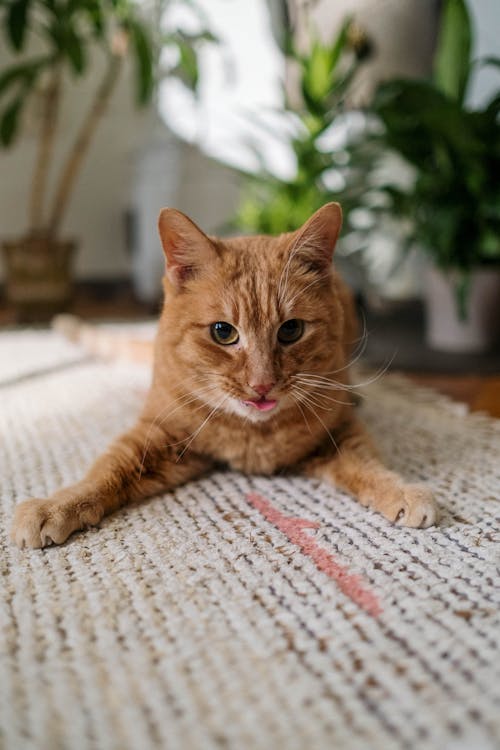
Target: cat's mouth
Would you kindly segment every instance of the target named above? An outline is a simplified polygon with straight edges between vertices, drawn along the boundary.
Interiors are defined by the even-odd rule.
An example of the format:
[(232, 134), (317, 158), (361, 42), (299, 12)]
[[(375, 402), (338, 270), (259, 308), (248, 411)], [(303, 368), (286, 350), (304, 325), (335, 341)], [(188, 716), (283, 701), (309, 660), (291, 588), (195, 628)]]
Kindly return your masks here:
[(277, 400), (272, 399), (268, 399), (264, 396), (257, 399), (253, 399), (243, 400), (242, 402), (245, 406), (256, 409), (264, 412), (273, 410), (277, 404)]

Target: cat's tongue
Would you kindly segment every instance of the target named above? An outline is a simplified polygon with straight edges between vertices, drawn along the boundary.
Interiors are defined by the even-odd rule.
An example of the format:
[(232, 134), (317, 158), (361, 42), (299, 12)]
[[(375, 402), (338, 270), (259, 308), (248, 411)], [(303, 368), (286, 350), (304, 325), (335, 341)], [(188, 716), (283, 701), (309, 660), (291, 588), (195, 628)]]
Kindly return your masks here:
[(254, 407), (261, 411), (268, 411), (272, 409), (276, 406), (277, 402), (276, 400), (268, 400), (264, 397), (257, 400), (246, 400), (243, 402), (245, 405)]

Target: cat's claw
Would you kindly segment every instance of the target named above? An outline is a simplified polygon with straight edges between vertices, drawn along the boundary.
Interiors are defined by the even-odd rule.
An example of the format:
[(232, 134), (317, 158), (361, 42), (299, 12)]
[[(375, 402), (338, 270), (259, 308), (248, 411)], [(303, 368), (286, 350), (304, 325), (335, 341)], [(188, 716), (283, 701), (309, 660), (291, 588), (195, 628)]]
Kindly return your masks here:
[(397, 526), (405, 526), (415, 528), (427, 528), (437, 523), (438, 519), (438, 511), (436, 503), (431, 492), (427, 487), (420, 485), (407, 485), (404, 490), (401, 502), (396, 505), (397, 511), (391, 519)]

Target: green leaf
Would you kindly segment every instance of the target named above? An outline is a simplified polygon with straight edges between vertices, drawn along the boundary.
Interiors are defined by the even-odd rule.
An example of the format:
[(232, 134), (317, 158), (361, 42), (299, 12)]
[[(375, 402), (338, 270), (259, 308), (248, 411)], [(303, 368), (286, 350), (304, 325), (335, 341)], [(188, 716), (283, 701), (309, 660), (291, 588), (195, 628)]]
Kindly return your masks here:
[(497, 143), (500, 143), (500, 127), (495, 120), (500, 112), (500, 93), (497, 93), (488, 103), (485, 112), (486, 115), (489, 119), (492, 126), (496, 128), (497, 134)]
[(10, 86), (23, 80), (24, 80), (27, 70), (28, 66), (26, 65), (13, 66), (15, 67), (10, 68), (0, 75), (0, 96), (9, 89)]
[(469, 14), (464, 0), (446, 0), (441, 16), (441, 22), (434, 62), (434, 82), (439, 89), (452, 98), (462, 103), (464, 99), (471, 69), (471, 62), (472, 32)]
[(153, 69), (153, 56), (151, 40), (144, 25), (134, 19), (129, 19), (125, 25), (131, 36), (136, 76), (136, 96), (139, 104), (143, 105), (150, 101), (153, 91), (154, 84)]
[(349, 32), (352, 22), (352, 18), (347, 18), (344, 22), (339, 32), (330, 49), (330, 63), (331, 71), (333, 72), (339, 61), (342, 54), (347, 46), (349, 39)]
[(330, 50), (319, 42), (319, 40), (314, 40), (310, 54), (304, 66), (303, 89), (309, 99), (318, 104), (324, 99), (330, 89), (332, 72)]
[(493, 56), (487, 56), (478, 59), (475, 62), (478, 66), (483, 67), (493, 66), (496, 67), (500, 67), (500, 58)]
[[(99, 39), (103, 37), (106, 26), (106, 22), (107, 10), (99, 0), (85, 0), (83, 9), (91, 24), (95, 37)], [(75, 10), (77, 13), (81, 4), (80, 0), (74, 0)], [(70, 12), (72, 7), (68, 6)]]
[(492, 230), (486, 230), (480, 240), (479, 247), (481, 253), (485, 259), (492, 260), (500, 260), (500, 235)]
[(190, 44), (181, 42), (178, 46), (180, 57), (178, 65), (176, 68), (177, 73), (186, 86), (194, 92), (198, 86), (199, 76), (198, 61), (196, 52)]
[(296, 48), (295, 41), (295, 37), (293, 33), (289, 27), (285, 27), (282, 37), (282, 49), (285, 56), (296, 60), (300, 59), (300, 55)]
[(0, 142), (4, 147), (8, 147), (13, 141), (15, 137), (19, 123), (19, 119), (23, 103), (23, 98), (20, 96), (13, 101), (5, 110), (0, 120)]
[(337, 113), (357, 66), (357, 62), (339, 75), (337, 68), (344, 52), (349, 45), (349, 30), (351, 22), (346, 20), (339, 33), (331, 43), (324, 44), (316, 37), (312, 39), (309, 53), (298, 58), (301, 69), (301, 89), (305, 104), (312, 114), (323, 118), (334, 108)]
[(27, 14), (30, 2), (30, 0), (16, 0), (11, 5), (8, 12), (7, 26), (11, 43), (16, 50), (21, 50), (23, 45), (28, 25), (27, 24)]
[(421, 170), (430, 170), (452, 168), (456, 171), (454, 161), (477, 158), (478, 153), (483, 151), (484, 147), (478, 132), (473, 115), (464, 110), (457, 102), (447, 97), (432, 85), (424, 81), (412, 81), (403, 79), (390, 82), (379, 87), (374, 100), (374, 110), (381, 118), (386, 128), (385, 141)]
[(64, 49), (71, 66), (73, 70), (77, 75), (81, 75), (86, 70), (86, 59), (85, 52), (81, 37), (77, 33), (71, 26), (65, 30)]
[(0, 97), (9, 90), (12, 85), (23, 85), (27, 86), (32, 84), (38, 74), (45, 68), (49, 61), (48, 57), (40, 57), (34, 59), (28, 63), (13, 66), (9, 68), (0, 75)]
[[(500, 185), (497, 185), (497, 193), (488, 191), (487, 195), (483, 197), (481, 204), (481, 215), (493, 225), (494, 222), (500, 225)], [(497, 231), (497, 237), (499, 244), (500, 242), (500, 231)]]
[(181, 40), (193, 45), (206, 42), (209, 43), (219, 43), (220, 39), (213, 33), (207, 30), (194, 33), (187, 32), (183, 30), (178, 30), (171, 35), (177, 44)]

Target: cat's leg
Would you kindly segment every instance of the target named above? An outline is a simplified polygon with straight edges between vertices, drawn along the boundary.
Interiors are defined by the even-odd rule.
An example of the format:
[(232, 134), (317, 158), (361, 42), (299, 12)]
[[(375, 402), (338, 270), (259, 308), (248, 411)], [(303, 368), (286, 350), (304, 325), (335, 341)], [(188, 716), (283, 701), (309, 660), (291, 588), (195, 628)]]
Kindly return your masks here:
[(306, 462), (303, 467), (304, 473), (333, 483), (352, 494), (363, 504), (381, 513), (392, 522), (398, 525), (420, 528), (426, 528), (437, 523), (438, 517), (438, 510), (431, 491), (424, 485), (407, 483), (403, 478), (383, 465), (371, 440), (362, 426), (354, 420), (346, 425), (335, 437), (338, 443), (338, 451), (331, 447), (327, 454), (315, 457)]
[(73, 532), (97, 524), (105, 516), (129, 502), (142, 499), (175, 487), (207, 471), (211, 466), (207, 459), (188, 453), (180, 457), (183, 445), (175, 442), (164, 430), (145, 420), (139, 422), (134, 428), (117, 439), (104, 454), (99, 457), (83, 480), (69, 487), (59, 490), (49, 498), (28, 500), (17, 505), (11, 532), (11, 539), (20, 547), (40, 548), (53, 543), (60, 544)]

